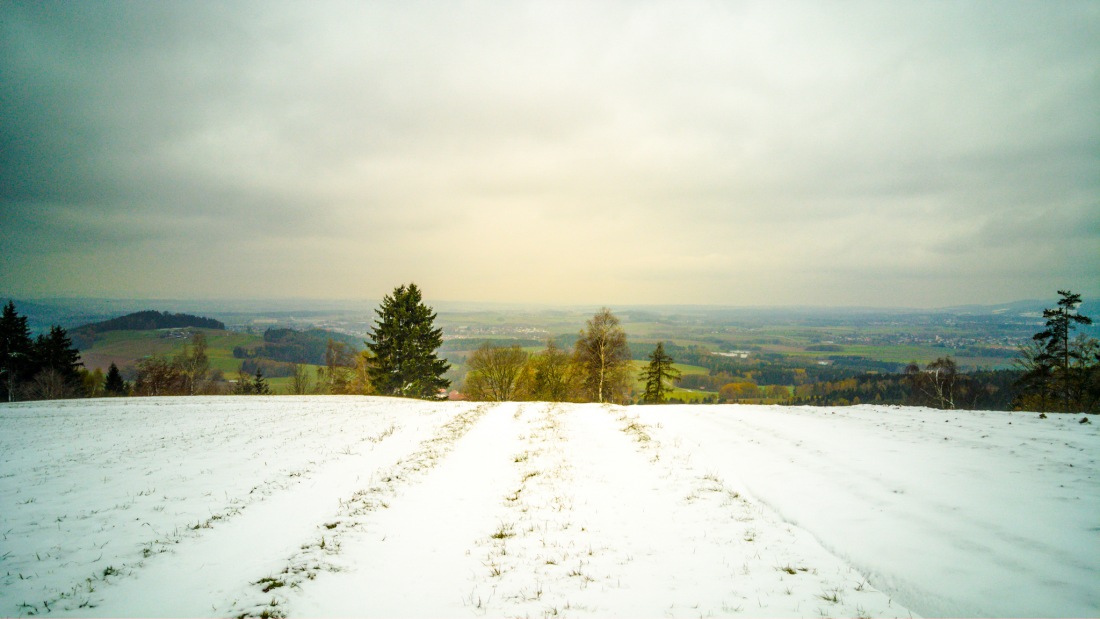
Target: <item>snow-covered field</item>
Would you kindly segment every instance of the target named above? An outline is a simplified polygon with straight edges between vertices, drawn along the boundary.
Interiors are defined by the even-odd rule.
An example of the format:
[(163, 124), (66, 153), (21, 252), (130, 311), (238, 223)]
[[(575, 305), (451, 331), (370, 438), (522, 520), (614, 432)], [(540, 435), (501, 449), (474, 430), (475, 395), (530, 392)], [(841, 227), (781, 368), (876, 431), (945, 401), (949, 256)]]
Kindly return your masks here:
[(591, 405), (438, 403), (359, 397), (245, 397), (94, 400), (0, 405), (0, 615), (113, 616), (728, 616), (1100, 616), (1100, 430), (1076, 416), (941, 411), (865, 406), (832, 409), (735, 406), (610, 407)]

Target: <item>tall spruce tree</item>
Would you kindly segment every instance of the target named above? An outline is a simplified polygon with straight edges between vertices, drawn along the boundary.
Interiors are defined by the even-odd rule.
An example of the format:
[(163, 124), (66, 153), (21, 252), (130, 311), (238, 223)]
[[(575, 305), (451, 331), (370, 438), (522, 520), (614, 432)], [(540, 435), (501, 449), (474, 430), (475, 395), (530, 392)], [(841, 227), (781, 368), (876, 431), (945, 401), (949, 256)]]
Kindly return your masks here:
[(659, 342), (649, 357), (649, 364), (642, 370), (640, 378), (645, 381), (645, 388), (643, 399), (644, 403), (657, 404), (663, 403), (667, 398), (668, 388), (665, 384), (681, 377), (681, 372), (673, 367), (674, 360), (664, 350), (663, 342)]
[(29, 378), (34, 366), (33, 345), (26, 317), (19, 316), (12, 301), (8, 301), (0, 317), (0, 392), (3, 396), (3, 400), (10, 402), (16, 399), (21, 384)]
[(108, 371), (105, 378), (104, 387), (104, 393), (108, 396), (123, 396), (127, 394), (128, 389), (119, 369), (116, 364), (112, 362), (109, 367)]
[(376, 312), (378, 318), (366, 344), (374, 356), (368, 371), (371, 382), (378, 394), (426, 398), (437, 397), (440, 391), (447, 388), (451, 382), (442, 377), (450, 367), (448, 362), (437, 358), (435, 352), (442, 345), (442, 330), (434, 327), (435, 314), (431, 308), (423, 304), (420, 289), (414, 284), (397, 286), (392, 294), (385, 297)]
[(264, 377), (261, 369), (257, 367), (252, 383), (252, 393), (256, 395), (270, 395), (271, 391), (270, 387)]

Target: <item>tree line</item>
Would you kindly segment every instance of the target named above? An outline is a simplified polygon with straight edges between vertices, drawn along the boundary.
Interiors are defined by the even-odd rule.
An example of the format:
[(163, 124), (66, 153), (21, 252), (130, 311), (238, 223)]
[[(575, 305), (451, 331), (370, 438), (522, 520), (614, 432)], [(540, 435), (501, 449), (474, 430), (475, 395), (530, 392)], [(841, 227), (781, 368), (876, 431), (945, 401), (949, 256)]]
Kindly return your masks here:
[[(645, 384), (640, 400), (649, 404), (668, 401), (672, 384), (718, 392), (713, 401), (768, 401), (791, 404), (839, 405), (876, 402), (945, 408), (1021, 409), (1043, 411), (1096, 411), (1100, 406), (1100, 342), (1084, 335), (1073, 337), (1075, 328), (1093, 322), (1077, 311), (1081, 295), (1061, 290), (1057, 306), (1044, 311), (1045, 327), (1020, 349), (1015, 370), (962, 373), (949, 356), (924, 365), (910, 363), (902, 373), (869, 373), (823, 381), (803, 368), (760, 366), (734, 372), (730, 361), (694, 348), (657, 343), (641, 373), (635, 377), (630, 360), (641, 348), (630, 344), (618, 319), (607, 307), (595, 313), (578, 335), (549, 338), (542, 350), (531, 353), (518, 346), (485, 342), (467, 358), (463, 393), (468, 399), (630, 403), (635, 379)], [(381, 302), (364, 351), (356, 351), (345, 341), (326, 339), (319, 366), (313, 373), (302, 363), (261, 363), (260, 359), (244, 358), (236, 380), (228, 380), (219, 370), (211, 370), (204, 333), (198, 331), (176, 356), (153, 355), (138, 362), (135, 381), (127, 383), (113, 363), (107, 373), (82, 369), (78, 352), (60, 326), (32, 340), (26, 321), (9, 301), (0, 318), (0, 394), (5, 400), (117, 395), (271, 394), (268, 378), (288, 375), (291, 394), (371, 394), (425, 398), (444, 398), (451, 383), (445, 376), (451, 365), (436, 355), (444, 342), (433, 309), (424, 304), (419, 287), (411, 284), (399, 286)], [(264, 340), (282, 351), (317, 353), (316, 333), (303, 340), (274, 329)], [(712, 365), (710, 375), (679, 376), (669, 350), (701, 365)], [(786, 385), (766, 383), (781, 376), (789, 381)]]
[[(507, 347), (484, 343), (466, 361), (468, 369), (463, 393), (469, 399), (491, 401), (520, 400), (534, 401), (630, 403), (635, 377), (632, 370), (630, 347), (619, 319), (607, 308), (603, 308), (587, 321), (571, 351), (562, 348), (555, 338), (548, 339), (542, 352), (529, 353), (516, 344)], [(649, 361), (638, 377), (645, 385), (642, 401), (646, 403), (661, 403), (667, 401), (672, 382), (680, 377), (680, 372), (673, 367), (673, 358), (665, 352), (664, 343), (659, 342), (649, 356)]]

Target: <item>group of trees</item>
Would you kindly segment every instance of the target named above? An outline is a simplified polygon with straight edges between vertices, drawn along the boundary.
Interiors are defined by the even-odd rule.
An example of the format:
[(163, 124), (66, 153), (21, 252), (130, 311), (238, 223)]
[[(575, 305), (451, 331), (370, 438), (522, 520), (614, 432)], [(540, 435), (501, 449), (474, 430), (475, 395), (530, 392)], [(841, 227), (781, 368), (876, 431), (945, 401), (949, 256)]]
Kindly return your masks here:
[[(435, 354), (442, 344), (442, 330), (434, 326), (436, 313), (422, 302), (422, 294), (416, 284), (401, 285), (383, 299), (365, 351), (357, 353), (344, 342), (328, 339), (315, 378), (311, 379), (305, 365), (297, 362), (279, 366), (276, 372), (242, 350), (234, 354), (244, 358), (236, 381), (229, 383), (219, 370), (211, 370), (205, 333), (196, 330), (188, 344), (176, 356), (150, 355), (137, 362), (133, 384), (127, 384), (113, 363), (105, 378), (97, 369), (92, 392), (84, 393), (78, 352), (60, 326), (32, 341), (26, 319), (17, 315), (11, 302), (0, 319), (0, 376), (5, 399), (73, 397), (79, 395), (123, 395), (156, 396), (234, 393), (239, 394), (270, 394), (265, 372), (290, 375), (292, 393), (349, 393), (434, 398), (444, 395), (451, 382), (444, 377), (450, 365)], [(543, 353), (530, 355), (518, 347), (482, 347), (471, 357), (467, 388), (471, 398), (501, 400), (521, 398), (561, 401), (627, 402), (631, 391), (630, 351), (620, 322), (606, 307), (590, 319), (570, 355), (551, 340)], [(663, 401), (666, 383), (677, 374), (660, 346), (655, 355), (647, 401)], [(264, 344), (294, 354), (311, 353), (314, 342), (276, 331)]]
[[(697, 349), (657, 344), (637, 378), (631, 367), (632, 350), (618, 318), (605, 307), (588, 320), (569, 350), (559, 338), (550, 338), (543, 350), (531, 354), (519, 346), (482, 345), (467, 358), (464, 393), (469, 399), (494, 401), (519, 400), (628, 403), (636, 379), (645, 384), (640, 400), (647, 403), (667, 402), (672, 383), (718, 393), (715, 401), (769, 400), (778, 402), (834, 405), (873, 402), (919, 405), (940, 408), (1012, 408), (1042, 411), (1095, 411), (1100, 409), (1100, 341), (1073, 331), (1093, 321), (1077, 311), (1082, 296), (1062, 289), (1056, 307), (1044, 310), (1045, 327), (1021, 348), (1016, 369), (963, 373), (949, 356), (922, 366), (912, 362), (901, 374), (872, 372), (829, 380), (801, 368), (786, 367), (763, 360), (748, 368)], [(189, 343), (175, 356), (154, 355), (141, 359), (133, 370), (134, 381), (128, 385), (115, 363), (105, 373), (82, 368), (79, 354), (65, 330), (57, 326), (33, 339), (26, 321), (9, 301), (0, 317), (0, 397), (5, 400), (121, 395), (271, 394), (268, 378), (274, 375), (289, 376), (290, 393), (373, 394), (436, 399), (447, 394), (449, 362), (436, 356), (444, 341), (433, 310), (424, 304), (419, 287), (411, 284), (399, 286), (383, 299), (364, 351), (358, 352), (346, 342), (329, 337), (321, 351), (318, 333), (302, 337), (290, 330), (272, 330), (264, 345), (285, 354), (286, 362), (270, 362), (246, 352), (237, 380), (229, 381), (210, 364), (205, 333), (195, 330)], [(680, 376), (668, 351), (710, 368), (710, 375)], [(314, 373), (296, 359), (303, 353), (315, 358), (319, 352), (321, 363)], [(186, 315), (141, 315), (137, 318), (194, 319)]]
[(502, 347), (485, 343), (470, 355), (466, 362), (468, 368), (464, 391), (465, 396), (474, 400), (502, 401), (510, 400), (624, 402), (628, 400), (632, 379), (629, 371), (630, 354), (625, 334), (618, 319), (605, 307), (587, 321), (586, 329), (582, 330), (572, 352), (561, 349), (553, 339), (548, 340), (544, 350), (531, 355), (517, 345)]
[(316, 328), (299, 331), (291, 328), (269, 328), (262, 335), (263, 343), (258, 346), (236, 346), (233, 350), (233, 357), (240, 359), (261, 359), (289, 364), (324, 364), (324, 357), (332, 341), (351, 347), (357, 343), (353, 336)]
[[(1067, 290), (1060, 290), (1056, 307), (1044, 309), (1045, 328), (1034, 335), (1030, 342), (1021, 347), (1017, 361), (1017, 378), (1013, 386), (1017, 392), (1012, 404), (1015, 409), (1026, 410), (1066, 412), (1096, 411), (1100, 408), (1100, 342), (1083, 334), (1073, 337), (1073, 331), (1078, 327), (1092, 324), (1092, 319), (1076, 311), (1082, 301), (1080, 295)], [(906, 375), (911, 384), (913, 403), (947, 409), (974, 408), (997, 387), (958, 372), (956, 365), (950, 358), (938, 359), (921, 370), (913, 363), (907, 368)]]
[[(581, 331), (572, 352), (561, 349), (553, 339), (548, 340), (545, 350), (531, 354), (516, 345), (505, 347), (485, 343), (471, 354), (466, 363), (468, 370), (465, 381), (464, 395), (473, 400), (500, 401), (511, 400), (628, 403), (634, 378), (631, 368), (631, 355), (625, 333), (618, 318), (607, 308), (603, 308), (587, 321), (585, 329)], [(681, 375), (673, 366), (673, 359), (665, 351), (663, 343), (658, 343), (640, 377), (645, 383), (644, 403), (660, 403), (666, 401), (671, 382)]]
[(1021, 348), (1017, 364), (1022, 374), (1018, 383), (1020, 393), (1017, 399), (1017, 407), (1029, 410), (1067, 412), (1100, 410), (1100, 341), (1082, 334), (1072, 338), (1076, 327), (1093, 324), (1091, 318), (1080, 314), (1077, 310), (1082, 295), (1059, 289), (1060, 298), (1056, 307), (1044, 310), (1045, 328), (1034, 335), (1032, 341)]
[(0, 315), (0, 396), (5, 401), (28, 399), (52, 399), (84, 395), (84, 375), (79, 353), (64, 330), (59, 326), (52, 326), (48, 333), (32, 339), (27, 319), (17, 313), (13, 302), (9, 301)]
[(207, 342), (205, 334), (200, 331), (195, 331), (187, 345), (173, 357), (161, 355), (151, 355), (138, 361), (136, 369), (137, 374), (131, 389), (132, 395), (149, 396), (180, 395), (212, 395), (226, 392), (226, 383), (220, 371), (211, 371), (210, 361), (207, 352)]

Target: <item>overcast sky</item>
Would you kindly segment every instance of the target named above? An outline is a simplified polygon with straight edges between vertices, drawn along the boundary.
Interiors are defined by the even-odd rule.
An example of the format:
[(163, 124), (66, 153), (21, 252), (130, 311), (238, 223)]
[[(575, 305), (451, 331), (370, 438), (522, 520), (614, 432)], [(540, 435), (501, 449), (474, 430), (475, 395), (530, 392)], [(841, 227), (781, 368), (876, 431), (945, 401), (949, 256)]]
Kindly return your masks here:
[(378, 298), (403, 282), (417, 281), (428, 299), (541, 303), (932, 306), (1055, 297), (1057, 287), (1100, 296), (1100, 2), (416, 2), (11, 2), (0, 5), (0, 297), (78, 296), (144, 298)]

